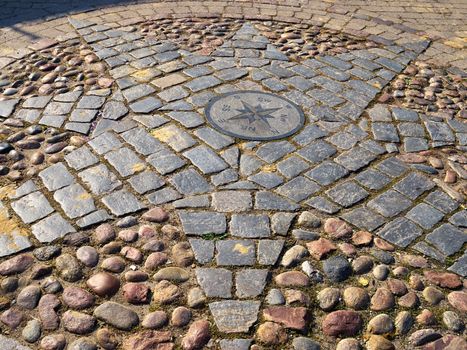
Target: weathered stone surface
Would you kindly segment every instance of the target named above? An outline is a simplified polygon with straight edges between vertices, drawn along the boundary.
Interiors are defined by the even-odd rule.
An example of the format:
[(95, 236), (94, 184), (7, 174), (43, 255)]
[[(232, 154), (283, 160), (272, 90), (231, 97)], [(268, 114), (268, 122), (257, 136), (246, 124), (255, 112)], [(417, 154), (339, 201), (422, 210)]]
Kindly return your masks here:
[(209, 322), (205, 320), (200, 320), (193, 322), (184, 338), (182, 340), (182, 348), (185, 350), (195, 350), (202, 349), (207, 343), (210, 339), (211, 335), (209, 327)]
[(249, 329), (257, 320), (260, 303), (259, 301), (235, 301), (232, 300), (228, 301), (214, 302), (209, 304), (209, 308), (214, 318), (217, 327), (221, 332), (230, 333), (248, 332)]
[(174, 343), (168, 343), (172, 340), (172, 336), (171, 332), (167, 331), (162, 332), (149, 330), (141, 332), (129, 337), (124, 340), (122, 345), (124, 350), (149, 350), (153, 349), (164, 350), (170, 350), (174, 348)]

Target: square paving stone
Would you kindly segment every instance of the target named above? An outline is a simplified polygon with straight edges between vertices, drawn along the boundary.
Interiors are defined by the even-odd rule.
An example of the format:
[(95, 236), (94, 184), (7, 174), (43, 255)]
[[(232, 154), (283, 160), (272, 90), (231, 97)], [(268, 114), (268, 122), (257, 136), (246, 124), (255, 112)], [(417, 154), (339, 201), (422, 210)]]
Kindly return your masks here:
[(212, 194), (212, 205), (215, 210), (221, 212), (235, 212), (244, 211), (248, 210), (252, 208), (252, 198), (250, 193), (246, 191), (222, 191), (220, 192), (216, 192)]
[(271, 163), (275, 162), (284, 156), (294, 151), (295, 147), (287, 141), (280, 141), (278, 142), (273, 142), (267, 143), (259, 147), (256, 153), (256, 155), (267, 163)]
[[(7, 234), (0, 230), (0, 257), (8, 256), (26, 249), (32, 246), (32, 245), (28, 238), (24, 236), (22, 232), (18, 229), (11, 231)], [(1, 210), (1, 204), (0, 207)]]
[(173, 124), (165, 126), (152, 132), (152, 135), (162, 142), (166, 143), (177, 152), (183, 151), (183, 150), (196, 144), (196, 141), (187, 133)]
[(144, 84), (140, 84), (140, 85), (135, 86), (124, 90), (123, 93), (124, 96), (128, 102), (132, 102), (140, 98), (148, 95), (156, 91), (155, 90), (154, 88), (148, 85)]
[(197, 92), (206, 89), (219, 85), (222, 81), (213, 76), (202, 76), (192, 80), (185, 84), (185, 86), (193, 92)]
[(38, 96), (36, 97), (30, 97), (25, 100), (22, 107), (25, 108), (36, 108), (41, 109), (45, 107), (50, 100), (51, 100), (52, 96)]
[(349, 149), (353, 147), (359, 141), (358, 137), (350, 133), (346, 132), (339, 132), (328, 138), (326, 140), (336, 146), (342, 149)]
[(77, 104), (76, 108), (81, 109), (98, 109), (103, 106), (103, 105), (105, 101), (105, 97), (95, 96), (83, 96)]
[(248, 240), (221, 240), (216, 242), (216, 251), (217, 249), (216, 261), (217, 265), (222, 266), (250, 266), (256, 264), (255, 250), (255, 246), (254, 241)]
[(148, 192), (152, 190), (155, 190), (163, 186), (164, 186), (165, 182), (159, 175), (152, 171), (145, 171), (141, 173), (133, 176), (127, 180), (135, 191), (141, 194)]
[(285, 240), (272, 240), (262, 239), (258, 241), (257, 256), (257, 260), (260, 265), (274, 265), (279, 257), (283, 249), (284, 244)]
[(181, 211), (177, 211), (185, 234), (190, 235), (218, 234), (224, 234), (227, 228), (226, 217), (224, 214), (212, 212), (199, 212)]
[(449, 195), (444, 192), (440, 190), (436, 190), (428, 195), (423, 201), (430, 204), (438, 210), (446, 214), (450, 213), (458, 208), (460, 204), (456, 201), (452, 199)]
[(69, 166), (76, 170), (80, 170), (88, 167), (97, 163), (100, 160), (85, 146), (83, 146), (69, 153), (65, 156), (65, 160)]
[(11, 203), (12, 208), (21, 219), (24, 223), (28, 224), (43, 218), (54, 211), (46, 198), (42, 193), (38, 192), (34, 192), (27, 195), (16, 201)]
[(117, 179), (116, 175), (109, 171), (109, 170), (104, 164), (101, 164), (85, 170), (79, 173), (78, 175), (85, 184), (89, 188), (93, 194), (98, 195), (104, 194), (112, 191), (121, 185), (121, 182)]
[(69, 172), (63, 163), (57, 163), (51, 166), (50, 166), (39, 173), (39, 176), (42, 180), (44, 184), (49, 191), (54, 191), (63, 187), (69, 185), (74, 182), (74, 178)]
[(355, 178), (359, 183), (371, 190), (378, 190), (384, 187), (392, 181), (392, 179), (383, 173), (377, 170), (373, 169), (369, 169), (359, 173)]
[(424, 203), (420, 203), (409, 211), (406, 215), (406, 217), (416, 223), (420, 226), (425, 229), (430, 229), (443, 218), (444, 214), (440, 211), (436, 209), (431, 206)]
[(58, 190), (54, 194), (54, 198), (61, 206), (63, 210), (68, 217), (72, 219), (83, 216), (95, 210), (96, 210), (93, 199), (90, 194), (86, 192), (82, 186), (76, 183)]
[(453, 265), (448, 268), (448, 270), (458, 274), (459, 275), (465, 278), (467, 275), (467, 252), (465, 252)]
[(386, 123), (375, 122), (373, 123), (372, 124), (372, 132), (375, 139), (375, 140), (389, 142), (399, 142), (399, 137), (396, 129), (392, 124)]
[(159, 173), (163, 175), (168, 174), (180, 168), (186, 164), (186, 161), (179, 157), (173, 152), (172, 152), (167, 149), (164, 149), (148, 157), (147, 160)]
[(201, 125), (204, 124), (204, 120), (201, 116), (201, 115), (195, 112), (175, 111), (168, 113), (168, 115), (173, 119), (177, 121), (181, 124), (187, 128), (193, 128)]
[(288, 211), (295, 211), (300, 207), (296, 203), (274, 193), (267, 191), (258, 191), (255, 197), (255, 209), (262, 210)]
[(279, 194), (291, 199), (292, 200), (298, 202), (303, 200), (307, 198), (311, 195), (319, 191), (320, 190), (320, 186), (313, 182), (302, 176), (298, 176), (285, 184), (277, 188), (276, 192)]
[(458, 252), (462, 249), (463, 244), (467, 242), (467, 233), (450, 224), (444, 224), (426, 236), (425, 240), (432, 244), (437, 248), (444, 254), (449, 256), (454, 254)]
[[(28, 180), (21, 185), (15, 189), (14, 193), (9, 194), (8, 197), (11, 199), (17, 199), (29, 194), (38, 190), (38, 188), (35, 183), (31, 180)], [(4, 209), (0, 201), (0, 210)]]
[(305, 202), (305, 204), (322, 212), (328, 214), (332, 214), (337, 213), (340, 209), (340, 207), (328, 200), (328, 199), (321, 196), (316, 196), (318, 197), (313, 197), (309, 199)]
[(145, 169), (147, 164), (143, 161), (137, 156), (135, 152), (127, 148), (120, 148), (120, 149), (107, 153), (104, 157), (118, 172), (122, 177), (126, 177), (132, 175)]
[(368, 206), (382, 215), (386, 217), (392, 217), (407, 209), (407, 208), (411, 206), (412, 202), (404, 196), (393, 190), (389, 190), (373, 199), (368, 202)]
[(351, 206), (367, 197), (369, 193), (361, 187), (357, 185), (355, 181), (350, 181), (338, 185), (327, 191), (326, 190), (326, 194), (335, 202), (345, 207)]
[(149, 96), (131, 104), (129, 106), (131, 110), (135, 113), (150, 113), (162, 106), (162, 102), (158, 99), (154, 97), (150, 96)]
[(393, 157), (386, 159), (379, 163), (376, 167), (379, 170), (388, 175), (392, 177), (398, 177), (402, 175), (408, 168), (403, 162), (394, 157)]
[(231, 298), (231, 291), (233, 283), (233, 276), (232, 272), (226, 269), (222, 268), (196, 268), (195, 271), (196, 277), (199, 284), (203, 290), (206, 296), (212, 298)]
[(71, 233), (76, 231), (60, 214), (56, 213), (42, 220), (35, 224), (31, 227), (33, 235), (42, 243), (47, 243), (63, 237), (67, 234)]
[(62, 115), (58, 115), (46, 114), (39, 120), (39, 124), (44, 125), (50, 126), (54, 128), (61, 128), (64, 122), (65, 122), (66, 116)]
[(88, 142), (91, 147), (99, 154), (103, 154), (116, 149), (121, 148), (122, 144), (119, 140), (113, 133), (109, 132), (105, 132), (94, 138)]
[(296, 136), (292, 139), (301, 146), (304, 146), (317, 139), (324, 137), (328, 135), (328, 132), (322, 130), (319, 126), (315, 125), (308, 125)]
[(256, 238), (267, 237), (271, 235), (270, 230), (269, 223), (269, 219), (267, 215), (243, 214), (233, 214), (230, 224), (230, 231), (232, 235), (245, 238)]
[(207, 264), (211, 262), (214, 256), (214, 252), (215, 246), (214, 241), (201, 239), (195, 239), (191, 238), (193, 239), (189, 239), (190, 244), (194, 254), (196, 261), (201, 264)]
[(226, 135), (220, 133), (209, 127), (202, 128), (198, 128), (194, 133), (195, 135), (209, 145), (217, 150), (224, 148), (234, 143), (234, 139)]
[(206, 195), (195, 195), (182, 198), (173, 202), (173, 206), (178, 209), (187, 208), (206, 208), (210, 207), (210, 201), (209, 196), (205, 194)]
[(449, 218), (449, 222), (456, 226), (461, 227), (467, 227), (467, 210), (463, 210), (456, 213)]
[(73, 105), (73, 103), (52, 102), (50, 102), (44, 110), (43, 114), (46, 115), (51, 115), (55, 116), (60, 115), (66, 115), (71, 112)]
[(119, 190), (108, 195), (102, 198), (102, 202), (109, 208), (112, 213), (117, 216), (121, 216), (138, 211), (144, 208), (144, 206), (134, 195), (129, 192), (125, 190)]
[(376, 158), (376, 155), (367, 150), (357, 146), (347, 151), (345, 151), (335, 158), (335, 162), (343, 166), (347, 169), (351, 171), (355, 171), (367, 165)]
[(336, 153), (336, 149), (328, 143), (323, 141), (316, 141), (298, 151), (297, 150), (297, 154), (304, 158), (312, 163), (319, 163)]
[(406, 247), (417, 238), (423, 234), (422, 230), (416, 225), (412, 222), (405, 218), (397, 218), (384, 226), (383, 228), (376, 232), (377, 235), (389, 242), (404, 248)]
[(296, 156), (292, 156), (277, 163), (277, 169), (281, 174), (290, 179), (297, 176), (303, 171), (310, 167), (309, 163), (308, 163), (301, 158)]
[(219, 341), (220, 349), (223, 350), (246, 350), (250, 349), (250, 348), (252, 341), (251, 339), (223, 339)]
[(369, 209), (364, 207), (359, 208), (355, 209), (342, 215), (342, 218), (352, 224), (364, 230), (373, 231), (385, 223), (384, 217), (376, 213)]
[(205, 174), (210, 174), (219, 172), (227, 168), (228, 164), (213, 151), (206, 146), (202, 145), (191, 149), (182, 154), (187, 158), (199, 169)]
[(235, 277), (236, 293), (237, 298), (253, 298), (261, 295), (266, 285), (266, 281), (268, 276), (268, 270), (264, 269), (246, 269), (237, 272)]
[(93, 212), (83, 217), (76, 221), (76, 225), (77, 225), (81, 228), (85, 228), (93, 225), (107, 221), (111, 219), (111, 217), (107, 212), (106, 210), (102, 209)]
[(423, 175), (413, 172), (407, 176), (396, 184), (394, 187), (394, 189), (408, 197), (414, 200), (420, 196), (424, 192), (434, 187), (435, 185), (429, 178)]
[(392, 109), (392, 113), (394, 118), (399, 121), (406, 121), (415, 122), (419, 121), (418, 112), (407, 109), (394, 107)]
[(431, 121), (427, 121), (426, 120), (425, 125), (432, 140), (435, 141), (446, 142), (450, 143), (455, 141), (455, 137), (452, 131), (446, 123), (440, 122)]
[(271, 172), (263, 171), (248, 177), (248, 180), (252, 181), (263, 187), (267, 189), (270, 189), (276, 187), (284, 182), (283, 178), (277, 174)]
[(212, 190), (212, 186), (210, 186), (206, 180), (197, 172), (191, 168), (182, 171), (176, 174), (171, 177), (170, 181), (181, 194), (190, 195), (208, 192)]
[(142, 128), (134, 128), (127, 131), (121, 134), (121, 135), (130, 145), (134, 147), (137, 152), (143, 155), (149, 155), (158, 152), (165, 147), (161, 143), (145, 130)]
[(325, 186), (330, 184), (345, 176), (349, 173), (345, 168), (331, 161), (326, 161), (321, 164), (313, 169), (304, 174), (306, 176), (317, 182), (321, 185)]
[(438, 250), (425, 242), (426, 241), (420, 241), (413, 245), (413, 249), (421, 253), (426, 256), (430, 257), (441, 262), (445, 262), (446, 256)]
[(146, 197), (151, 204), (158, 205), (166, 203), (172, 202), (181, 198), (182, 198), (182, 195), (174, 189), (169, 187), (168, 187), (161, 189), (150, 194), (146, 196)]

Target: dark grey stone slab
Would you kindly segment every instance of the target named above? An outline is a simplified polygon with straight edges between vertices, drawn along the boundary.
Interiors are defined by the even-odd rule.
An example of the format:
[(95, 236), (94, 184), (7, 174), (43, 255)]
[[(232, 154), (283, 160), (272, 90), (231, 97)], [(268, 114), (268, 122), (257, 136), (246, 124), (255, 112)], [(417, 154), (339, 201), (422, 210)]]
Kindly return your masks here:
[(305, 177), (306, 176), (317, 182), (321, 185), (325, 186), (330, 184), (347, 175), (348, 173), (347, 169), (331, 161), (326, 161), (309, 171), (305, 173)]
[(134, 174), (146, 168), (146, 164), (137, 155), (137, 154), (128, 148), (124, 147), (114, 151), (107, 153), (104, 157), (117, 171), (122, 177), (126, 177)]
[(404, 196), (393, 190), (389, 190), (373, 199), (368, 202), (368, 207), (376, 211), (382, 215), (386, 217), (392, 217), (407, 209), (407, 208), (411, 206), (412, 202)]
[(128, 181), (132, 187), (135, 191), (141, 194), (163, 187), (165, 183), (162, 177), (152, 171), (145, 171), (131, 177)]
[(364, 207), (359, 208), (355, 209), (343, 214), (342, 218), (352, 224), (364, 230), (372, 232), (373, 231), (385, 223), (384, 217), (376, 213), (369, 209)]
[(260, 265), (274, 265), (282, 252), (285, 241), (281, 239), (277, 240), (272, 240), (262, 239), (258, 241), (257, 254), (257, 260)]
[(440, 211), (425, 203), (420, 203), (409, 211), (406, 215), (406, 217), (416, 223), (420, 226), (425, 229), (430, 229), (443, 218), (444, 214)]
[(325, 192), (333, 201), (345, 207), (351, 206), (367, 197), (369, 193), (361, 187), (354, 181), (347, 181), (349, 182), (342, 183)]
[(207, 297), (222, 298), (230, 298), (232, 295), (231, 291), (233, 282), (233, 276), (232, 272), (226, 269), (222, 268), (196, 268), (195, 271), (196, 277), (199, 284)]
[(195, 170), (190, 168), (177, 173), (170, 178), (170, 181), (179, 192), (186, 195), (190, 195), (204, 193), (211, 191), (213, 187)]
[(253, 214), (233, 214), (230, 224), (230, 231), (232, 235), (244, 238), (256, 238), (267, 237), (271, 236), (269, 224), (269, 219), (267, 215)]
[(88, 147), (83, 146), (71, 152), (65, 156), (65, 160), (69, 166), (76, 170), (80, 170), (95, 164), (98, 162), (98, 158), (90, 151)]
[(255, 252), (255, 246), (254, 241), (248, 240), (221, 240), (216, 242), (216, 247), (217, 251), (216, 260), (217, 265), (222, 266), (249, 266), (254, 265), (256, 261)]
[(253, 298), (261, 295), (265, 287), (268, 274), (268, 270), (264, 269), (246, 269), (237, 272), (235, 280), (236, 292), (236, 296), (239, 298)]
[(199, 212), (181, 211), (177, 211), (185, 234), (190, 235), (218, 234), (224, 234), (227, 228), (226, 217), (224, 214), (212, 212)]
[(313, 182), (302, 176), (298, 176), (285, 184), (277, 188), (276, 192), (279, 194), (297, 202), (301, 201), (307, 198), (311, 195), (319, 191), (320, 190), (320, 186)]
[(378, 190), (384, 187), (392, 181), (392, 179), (383, 173), (377, 170), (373, 169), (368, 169), (356, 175), (355, 179), (361, 184), (371, 190)]
[(430, 179), (423, 175), (413, 172), (407, 176), (396, 184), (394, 187), (394, 189), (408, 197), (414, 200), (420, 196), (424, 192), (434, 187), (435, 185)]
[(201, 264), (207, 264), (211, 262), (214, 256), (214, 247), (215, 249), (214, 241), (210, 240), (199, 239), (195, 239), (191, 238), (193, 239), (189, 239), (190, 244), (194, 254), (196, 261)]
[(209, 304), (209, 308), (219, 331), (225, 333), (233, 333), (248, 332), (251, 326), (257, 321), (260, 304), (260, 301), (238, 301), (230, 300), (226, 301), (214, 302)]
[(451, 212), (455, 210), (459, 207), (459, 203), (453, 199), (446, 193), (440, 190), (436, 190), (428, 195), (423, 201), (430, 204), (438, 210), (446, 214)]
[(432, 244), (440, 250), (443, 254), (448, 255), (452, 255), (456, 253), (462, 249), (463, 244), (467, 242), (467, 233), (454, 226), (450, 224), (444, 224), (426, 236), (426, 241)]
[(182, 195), (174, 189), (169, 187), (168, 187), (161, 189), (150, 194), (146, 196), (146, 197), (151, 204), (158, 205), (166, 203), (172, 202), (181, 198), (182, 198)]
[(398, 218), (388, 223), (382, 228), (376, 232), (377, 235), (391, 243), (395, 244), (401, 247), (405, 248), (417, 238), (423, 234), (422, 230), (416, 225), (412, 222), (405, 218)]
[(206, 146), (198, 146), (183, 153), (184, 156), (190, 160), (192, 164), (196, 166), (199, 169), (205, 174), (210, 174), (219, 172), (227, 168), (228, 164), (213, 151)]
[(294, 211), (297, 210), (300, 206), (296, 203), (283, 197), (268, 191), (261, 191), (256, 193), (255, 200), (255, 209), (264, 210)]

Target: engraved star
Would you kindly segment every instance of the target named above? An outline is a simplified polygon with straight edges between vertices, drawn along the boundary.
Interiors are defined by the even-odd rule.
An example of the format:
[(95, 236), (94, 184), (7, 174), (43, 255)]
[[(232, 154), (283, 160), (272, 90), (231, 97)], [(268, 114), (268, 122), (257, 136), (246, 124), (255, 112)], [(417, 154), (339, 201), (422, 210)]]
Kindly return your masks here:
[(268, 120), (276, 117), (270, 115), (282, 108), (263, 108), (261, 105), (253, 106), (243, 101), (241, 101), (243, 105), (243, 109), (236, 109), (237, 112), (241, 113), (229, 119), (230, 120), (247, 120), (250, 124), (258, 120), (262, 121), (270, 127)]

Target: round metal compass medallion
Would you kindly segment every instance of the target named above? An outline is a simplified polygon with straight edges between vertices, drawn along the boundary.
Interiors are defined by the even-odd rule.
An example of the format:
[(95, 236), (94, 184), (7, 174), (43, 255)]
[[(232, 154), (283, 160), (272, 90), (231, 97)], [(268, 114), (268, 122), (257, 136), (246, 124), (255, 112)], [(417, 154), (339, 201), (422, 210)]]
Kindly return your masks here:
[(304, 115), (302, 110), (294, 103), (282, 97), (273, 94), (256, 91), (239, 91), (224, 94), (215, 98), (210, 101), (205, 110), (206, 117), (213, 127), (225, 134), (235, 137), (248, 140), (273, 140), (287, 137), (298, 131), (304, 125)]

